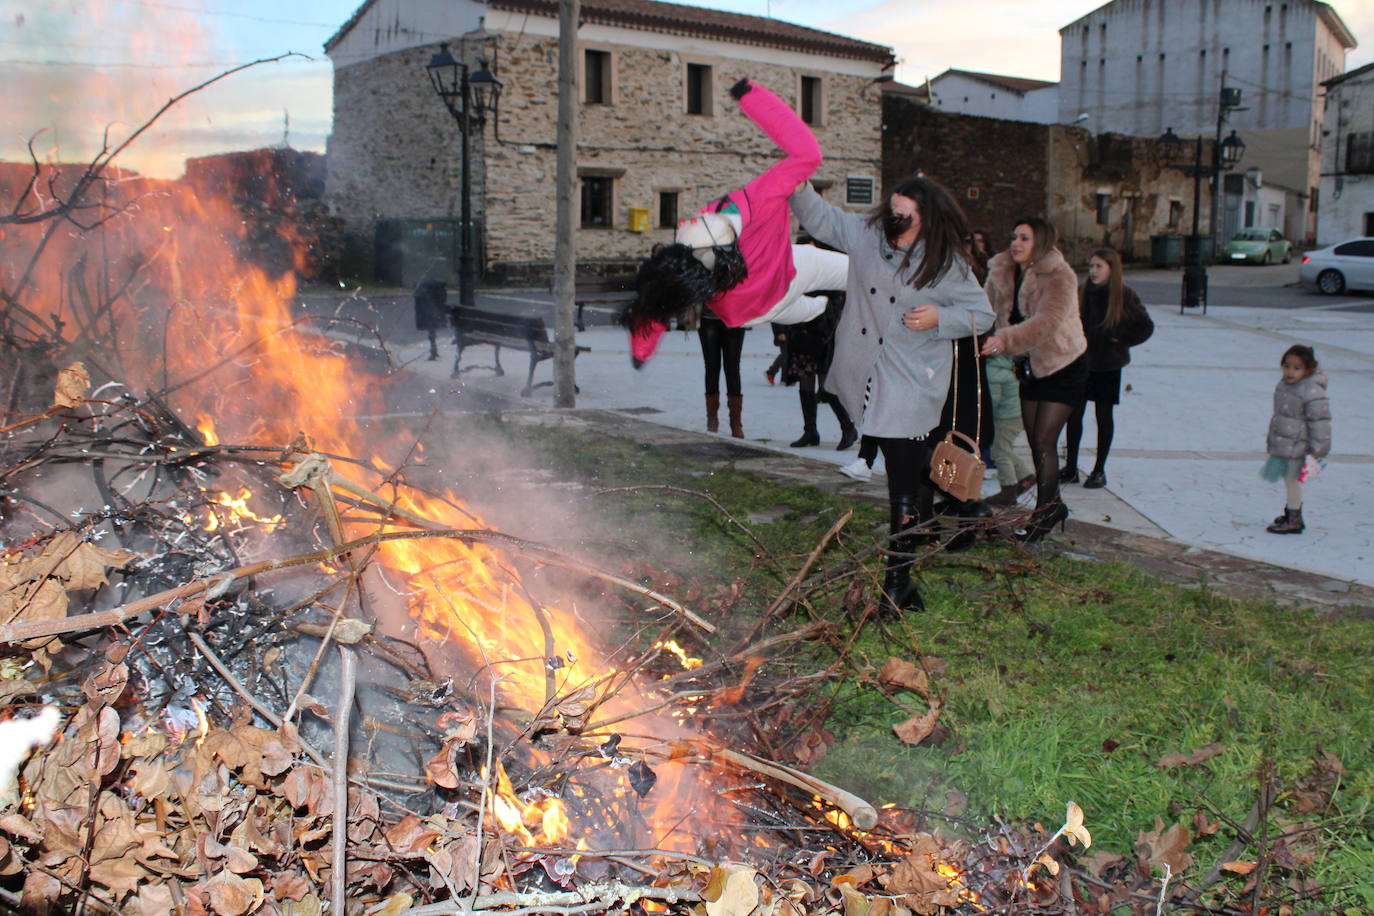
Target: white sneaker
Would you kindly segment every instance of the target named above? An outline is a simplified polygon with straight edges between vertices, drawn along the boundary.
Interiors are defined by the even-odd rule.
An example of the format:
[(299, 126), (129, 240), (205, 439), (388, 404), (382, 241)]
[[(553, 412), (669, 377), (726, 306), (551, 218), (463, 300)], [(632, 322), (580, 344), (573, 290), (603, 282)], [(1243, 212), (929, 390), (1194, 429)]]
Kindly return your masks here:
[(849, 464), (839, 467), (839, 472), (855, 480), (862, 481), (869, 481), (872, 477), (872, 471), (868, 464), (861, 458), (858, 458)]

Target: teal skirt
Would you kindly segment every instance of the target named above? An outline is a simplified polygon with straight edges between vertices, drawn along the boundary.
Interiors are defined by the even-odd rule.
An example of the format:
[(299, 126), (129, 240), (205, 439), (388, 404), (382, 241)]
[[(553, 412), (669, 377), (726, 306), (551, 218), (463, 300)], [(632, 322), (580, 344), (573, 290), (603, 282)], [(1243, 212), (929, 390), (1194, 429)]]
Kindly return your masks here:
[(1277, 482), (1284, 479), (1297, 479), (1304, 463), (1304, 459), (1286, 459), (1270, 455), (1260, 470), (1261, 479), (1271, 482)]

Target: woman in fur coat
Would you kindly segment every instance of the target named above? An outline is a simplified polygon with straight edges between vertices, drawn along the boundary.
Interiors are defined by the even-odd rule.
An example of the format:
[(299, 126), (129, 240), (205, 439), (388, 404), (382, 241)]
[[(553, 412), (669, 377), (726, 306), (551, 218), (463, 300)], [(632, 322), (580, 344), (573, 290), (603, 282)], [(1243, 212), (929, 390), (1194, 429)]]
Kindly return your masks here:
[(1021, 383), (1022, 416), (1036, 470), (1037, 506), (1028, 524), (1014, 533), (1019, 539), (1038, 541), (1070, 514), (1060, 498), (1057, 447), (1059, 436), (1076, 403), (1082, 399), (1088, 375), (1087, 345), (1078, 306), (1077, 277), (1056, 247), (1058, 235), (1052, 224), (1040, 217), (1029, 217), (1016, 222), (1008, 250), (991, 258), (986, 288), (997, 318), (994, 334), (984, 342), (983, 355), (1012, 355)]

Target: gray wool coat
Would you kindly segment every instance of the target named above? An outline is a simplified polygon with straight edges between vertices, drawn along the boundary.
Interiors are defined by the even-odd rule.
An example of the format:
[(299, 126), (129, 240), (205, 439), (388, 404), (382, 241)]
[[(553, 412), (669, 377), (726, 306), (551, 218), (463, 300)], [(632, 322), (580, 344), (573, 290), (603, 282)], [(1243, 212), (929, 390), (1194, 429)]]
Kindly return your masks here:
[[(818, 240), (850, 255), (845, 307), (835, 334), (834, 356), (824, 385), (860, 423), (864, 435), (888, 438), (923, 437), (938, 425), (950, 383), (953, 340), (990, 330), (995, 317), (986, 295), (966, 265), (959, 261), (936, 283), (918, 290), (909, 283), (919, 266), (924, 247), (918, 243), (907, 271), (900, 271), (904, 252), (889, 245), (880, 227), (869, 226), (867, 217), (827, 204), (809, 185), (791, 196), (792, 209), (806, 231)], [(908, 329), (901, 322), (904, 313), (925, 303), (939, 307), (938, 326), (921, 332)]]
[(1331, 416), (1327, 391), (1327, 376), (1319, 370), (1311, 375), (1290, 384), (1280, 379), (1274, 394), (1273, 414), (1268, 430), (1266, 443), (1268, 455), (1284, 459), (1301, 459), (1310, 454), (1317, 458), (1326, 458), (1331, 448)]

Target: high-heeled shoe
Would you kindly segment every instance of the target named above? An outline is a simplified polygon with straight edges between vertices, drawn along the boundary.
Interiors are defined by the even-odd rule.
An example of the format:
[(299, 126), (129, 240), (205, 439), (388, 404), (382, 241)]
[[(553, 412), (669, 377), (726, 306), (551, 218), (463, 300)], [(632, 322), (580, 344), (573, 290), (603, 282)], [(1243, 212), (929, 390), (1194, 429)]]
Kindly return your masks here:
[(1032, 514), (1026, 526), (1013, 530), (1013, 537), (1024, 543), (1036, 543), (1043, 539), (1058, 524), (1062, 529), (1070, 513), (1066, 505), (1061, 501), (1038, 507)]

